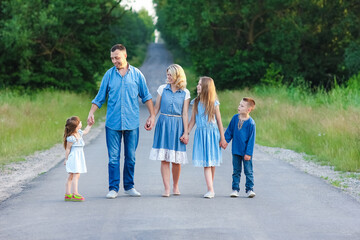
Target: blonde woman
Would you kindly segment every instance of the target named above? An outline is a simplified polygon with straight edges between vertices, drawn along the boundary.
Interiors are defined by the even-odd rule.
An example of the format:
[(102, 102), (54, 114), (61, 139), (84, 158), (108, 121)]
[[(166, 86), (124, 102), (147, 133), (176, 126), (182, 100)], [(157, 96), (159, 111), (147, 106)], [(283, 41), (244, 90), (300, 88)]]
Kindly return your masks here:
[(201, 77), (198, 82), (197, 89), (198, 96), (192, 101), (193, 107), (191, 119), (189, 123), (188, 131), (190, 132), (196, 123), (197, 126), (194, 137), (193, 153), (192, 160), (194, 166), (200, 167), (204, 167), (204, 173), (208, 191), (204, 196), (206, 198), (213, 198), (215, 195), (213, 184), (215, 171), (215, 167), (220, 165), (222, 161), (221, 147), (226, 148), (227, 144), (224, 135), (224, 131), (219, 108), (219, 104), (213, 79), (209, 77)]
[(155, 115), (160, 114), (155, 127), (154, 140), (150, 155), (151, 160), (161, 160), (161, 173), (164, 186), (164, 190), (163, 197), (170, 197), (170, 162), (172, 166), (173, 186), (173, 195), (180, 195), (178, 184), (181, 170), (181, 164), (185, 164), (188, 163), (186, 152), (186, 145), (189, 139), (188, 130), (188, 112), (190, 97), (190, 93), (186, 88), (186, 76), (182, 67), (177, 64), (172, 64), (167, 69), (167, 84), (161, 85), (157, 91), (158, 93), (155, 106)]

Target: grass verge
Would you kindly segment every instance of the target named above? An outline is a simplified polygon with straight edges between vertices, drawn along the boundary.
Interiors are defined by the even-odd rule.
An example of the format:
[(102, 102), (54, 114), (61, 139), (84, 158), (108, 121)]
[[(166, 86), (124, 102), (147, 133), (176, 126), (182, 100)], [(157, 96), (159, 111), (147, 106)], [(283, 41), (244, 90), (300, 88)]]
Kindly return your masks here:
[[(218, 96), (221, 103), (220, 107), (224, 126), (226, 127), (237, 110), (238, 104), (243, 97), (253, 97), (256, 102), (256, 108), (251, 114), (256, 123), (257, 129), (256, 143), (264, 146), (279, 147), (309, 154), (309, 161), (315, 161), (324, 165), (334, 166), (335, 170), (341, 171), (360, 172), (360, 74), (349, 80), (348, 86), (342, 87), (337, 85), (331, 92), (319, 91), (312, 93), (305, 88), (282, 86), (259, 86), (252, 89), (218, 91)], [(186, 67), (189, 91), (196, 86), (198, 79), (190, 67)], [(192, 91), (192, 98), (196, 96)]]
[[(347, 104), (346, 109), (340, 104), (329, 104), (332, 93), (324, 93), (315, 96), (309, 93), (307, 99), (311, 98), (315, 101), (304, 101), (292, 98), (288, 95), (288, 91), (295, 91), (294, 89), (272, 88), (268, 87), (266, 91), (264, 89), (224, 91), (218, 93), (221, 104), (221, 110), (224, 126), (227, 126), (233, 115), (237, 113), (237, 107), (241, 98), (247, 96), (256, 99), (257, 107), (251, 114), (257, 125), (257, 135), (256, 142), (260, 145), (285, 148), (315, 156), (311, 159), (323, 164), (334, 166), (335, 170), (344, 171), (360, 172), (360, 108)], [(319, 98), (323, 100), (327, 98), (327, 101), (320, 101)]]
[[(0, 166), (13, 162), (24, 160), (24, 156), (34, 153), (35, 151), (47, 149), (57, 143), (61, 143), (63, 135), (65, 123), (67, 118), (74, 115), (78, 115), (85, 125), (88, 113), (90, 109), (92, 97), (88, 95), (71, 93), (63, 91), (45, 90), (30, 94), (22, 94), (7, 90), (2, 90), (0, 93), (0, 134), (1, 138), (0, 143)], [(97, 111), (96, 119), (99, 119), (106, 114), (104, 108)]]

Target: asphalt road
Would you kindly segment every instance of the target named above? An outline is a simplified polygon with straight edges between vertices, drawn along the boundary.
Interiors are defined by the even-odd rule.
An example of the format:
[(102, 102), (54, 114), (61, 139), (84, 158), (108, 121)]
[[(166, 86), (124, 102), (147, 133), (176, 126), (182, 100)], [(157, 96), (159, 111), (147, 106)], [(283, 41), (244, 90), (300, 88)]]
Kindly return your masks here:
[[(207, 191), (202, 168), (195, 168), (190, 164), (183, 166), (180, 179), (181, 196), (161, 197), (163, 187), (160, 171), (160, 163), (148, 160), (148, 156), (151, 148), (154, 131), (148, 132), (143, 129), (144, 122), (148, 115), (146, 107), (142, 106), (140, 115), (141, 119), (140, 141), (136, 156), (135, 188), (142, 193), (142, 197), (134, 198), (124, 195), (122, 186), (118, 198), (109, 200), (105, 198), (108, 191), (107, 156), (104, 130), (99, 137), (85, 146), (85, 151), (88, 173), (80, 175), (79, 189), (86, 199), (84, 203), (70, 202), (63, 202), (66, 173), (62, 163), (33, 180), (21, 193), (10, 198), (0, 204), (0, 239), (121, 239), (293, 239), (360, 239), (360, 204), (337, 189), (332, 187), (320, 179), (302, 172), (290, 165), (256, 149), (254, 155), (254, 172), (256, 197), (252, 199), (246, 198), (244, 191), (244, 177), (241, 181), (242, 192), (240, 198), (230, 198), (232, 165), (231, 160), (231, 146), (223, 154), (223, 165), (216, 170), (214, 186), (216, 194), (215, 199), (205, 199), (201, 197)], [(149, 56), (142, 69), (153, 94), (166, 77), (165, 70), (172, 60), (162, 45), (154, 44), (149, 47)], [(192, 137), (187, 150), (190, 160), (192, 151)]]

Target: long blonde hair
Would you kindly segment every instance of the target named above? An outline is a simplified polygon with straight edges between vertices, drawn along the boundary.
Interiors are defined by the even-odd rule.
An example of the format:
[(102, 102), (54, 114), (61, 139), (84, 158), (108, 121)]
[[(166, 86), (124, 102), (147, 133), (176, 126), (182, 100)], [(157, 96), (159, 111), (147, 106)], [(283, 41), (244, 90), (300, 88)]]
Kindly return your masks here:
[(180, 65), (176, 64), (173, 64), (169, 66), (166, 71), (170, 74), (175, 81), (174, 83), (176, 87), (182, 90), (185, 89), (187, 84), (186, 77), (185, 73), (183, 69)]
[(80, 123), (80, 118), (78, 116), (74, 116), (69, 118), (68, 118), (66, 122), (64, 133), (63, 139), (64, 143), (64, 147), (66, 150), (67, 142), (67, 137), (71, 136), (74, 132), (75, 134), (76, 129)]
[(201, 83), (201, 91), (197, 97), (195, 98), (194, 107), (195, 114), (197, 114), (198, 110), (198, 103), (200, 102), (204, 105), (205, 109), (205, 114), (208, 115), (208, 120), (209, 122), (214, 120), (215, 116), (216, 109), (215, 106), (215, 102), (218, 98), (217, 97), (214, 81), (211, 77), (203, 76), (204, 77), (200, 77)]

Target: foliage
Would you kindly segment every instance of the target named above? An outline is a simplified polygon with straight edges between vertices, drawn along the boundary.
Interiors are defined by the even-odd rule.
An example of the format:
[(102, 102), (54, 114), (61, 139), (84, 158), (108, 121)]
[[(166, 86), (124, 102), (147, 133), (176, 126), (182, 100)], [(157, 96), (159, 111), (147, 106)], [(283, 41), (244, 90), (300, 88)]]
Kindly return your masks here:
[(336, 170), (345, 171), (360, 172), (360, 128), (359, 124), (360, 118), (360, 89), (356, 90), (352, 88), (353, 94), (347, 95), (351, 89), (344, 87), (337, 87), (327, 92), (321, 92), (313, 93), (307, 90), (297, 87), (258, 86), (253, 89), (237, 90), (225, 90), (218, 93), (221, 104), (221, 113), (224, 125), (225, 127), (230, 121), (232, 116), (237, 113), (237, 107), (241, 98), (246, 96), (255, 98), (256, 104), (256, 109), (250, 114), (256, 122), (257, 130), (256, 143), (265, 146), (285, 148), (315, 156), (312, 160), (316, 160), (323, 164), (334, 166)]
[(345, 50), (345, 64), (347, 68), (351, 74), (355, 74), (360, 72), (360, 44), (354, 43), (356, 42), (351, 42), (347, 48)]
[[(79, 116), (86, 128), (86, 121), (90, 106), (90, 103), (93, 97), (88, 94), (77, 94), (64, 91), (57, 91), (50, 89), (25, 93), (20, 91), (8, 90), (0, 90), (0, 134), (1, 138), (0, 143), (0, 167), (5, 164), (23, 159), (24, 156), (31, 154), (36, 151), (47, 149), (62, 141), (66, 119), (73, 115)], [(105, 115), (106, 110), (101, 108), (96, 113), (96, 118), (98, 123)]]
[(33, 89), (53, 87), (78, 91), (90, 91), (96, 89), (96, 74), (104, 72), (104, 64), (109, 58), (109, 50), (113, 43), (122, 43), (126, 46), (129, 45), (129, 60), (134, 55), (135, 49), (149, 41), (154, 28), (149, 22), (146, 12), (138, 13), (125, 10), (119, 5), (120, 1), (106, 0), (87, 0), (83, 1), (55, 0), (42, 1), (38, 0), (25, 1), (17, 0), (3, 0), (0, 4), (0, 45), (1, 49), (0, 56), (0, 87), (20, 86), (27, 89)]
[(342, 1), (338, 0), (330, 1), (316, 0), (312, 1), (292, 0), (239, 0), (233, 1), (227, 0), (199, 1), (183, 0), (154, 0), (158, 17), (157, 26), (166, 42), (172, 47), (180, 48), (191, 56), (196, 72), (200, 75), (209, 75), (215, 79), (218, 89), (249, 86), (257, 85), (272, 64), (281, 71), (278, 76), (283, 76), (282, 83), (290, 83), (296, 78), (303, 79), (310, 87), (330, 89), (334, 86), (334, 77), (340, 85), (355, 73), (359, 61), (351, 51), (350, 44), (360, 39), (358, 28), (360, 21), (360, 3), (354, 0)]

